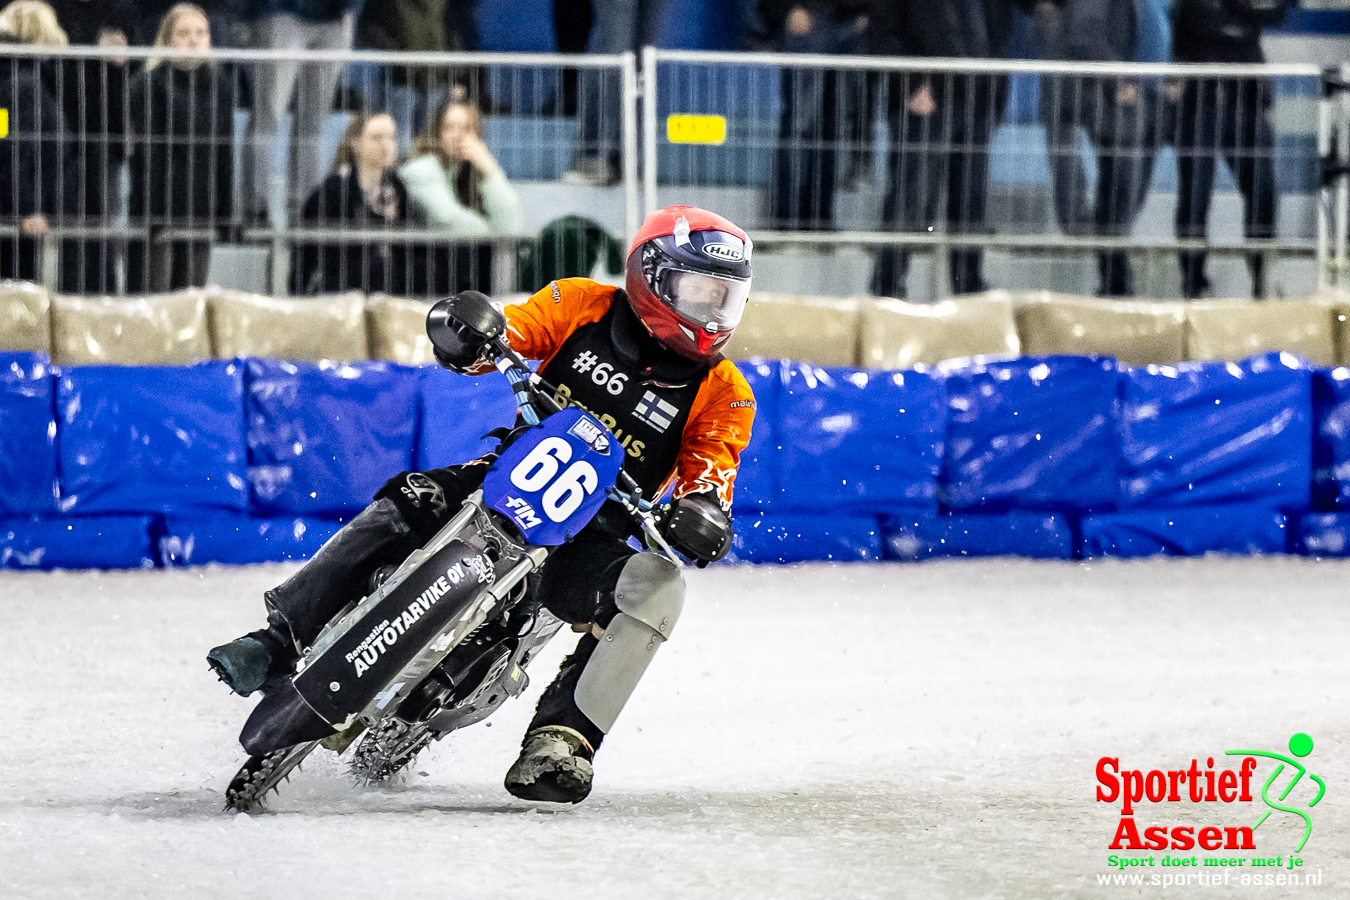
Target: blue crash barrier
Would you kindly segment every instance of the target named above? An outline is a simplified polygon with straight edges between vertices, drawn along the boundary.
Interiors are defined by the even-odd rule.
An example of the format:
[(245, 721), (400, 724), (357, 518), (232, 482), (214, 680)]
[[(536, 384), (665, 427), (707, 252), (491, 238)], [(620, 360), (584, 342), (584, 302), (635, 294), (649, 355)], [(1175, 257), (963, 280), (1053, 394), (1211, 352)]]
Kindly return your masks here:
[(1314, 436), (1313, 451), (1313, 490), (1315, 505), (1325, 508), (1350, 508), (1350, 368), (1339, 367), (1334, 369), (1315, 372), (1312, 379)]
[(732, 548), (726, 559), (731, 562), (786, 563), (809, 561), (876, 561), (882, 558), (881, 531), (875, 516), (766, 514), (761, 516), (745, 515), (737, 518)]
[(783, 507), (798, 510), (842, 509), (873, 513), (895, 507), (936, 506), (936, 481), (940, 471), (944, 436), (943, 387), (940, 377), (924, 371), (882, 372), (821, 368), (788, 362), (785, 367), (778, 413), (778, 429), (784, 437), (777, 455)]
[(56, 427), (54, 412), (52, 371), (47, 356), (33, 353), (0, 353), (0, 517), (55, 514), (57, 490)]
[(238, 515), (220, 515), (204, 517), (167, 516), (157, 543), (160, 564), (164, 566), (202, 565), (207, 563), (240, 564), (268, 562), (302, 561), (313, 555), (341, 526), (339, 521), (296, 517), (264, 519)]
[(1340, 512), (1329, 512), (1325, 513), (1311, 513), (1300, 517), (1294, 536), (1294, 551), (1303, 554), (1317, 556), (1350, 556), (1350, 513)]
[(1258, 497), (1265, 506), (1293, 511), (1310, 507), (1312, 471), (1312, 373), (1308, 364), (1287, 354), (1273, 353), (1252, 358), (1240, 364), (1217, 362), (1194, 362), (1165, 367), (1130, 368), (1123, 371), (1122, 431), (1123, 435), (1122, 508), (1164, 508), (1246, 502)]
[(1166, 510), (1141, 510), (1084, 517), (1081, 523), (1083, 557), (1111, 556), (1120, 557), (1135, 557), (1159, 554), (1188, 556), (1214, 552), (1239, 553), (1283, 553), (1288, 551), (1288, 523), (1286, 515), (1265, 505), (1242, 505), (1185, 507)]
[(150, 535), (155, 520), (149, 516), (91, 516), (62, 519), (0, 521), (0, 568), (23, 569), (88, 568), (118, 569), (155, 567)]
[(781, 444), (778, 427), (778, 416), (784, 365), (781, 361), (755, 360), (737, 363), (737, 367), (746, 378), (754, 394), (756, 406), (750, 442), (742, 452), (733, 494), (733, 509), (738, 513), (770, 510), (777, 501), (781, 491), (777, 461)]
[[(1317, 510), (1350, 505), (1350, 369), (1315, 372), (1299, 361), (1276, 353), (1235, 364), (1207, 363), (1118, 371), (1111, 360), (1065, 357), (963, 362), (929, 372), (877, 373), (760, 360), (739, 364), (757, 394), (756, 424), (737, 485), (734, 561), (776, 562), (1012, 554), (1045, 557), (1296, 550), (1331, 555), (1350, 551), (1350, 512), (1301, 516), (1292, 541), (1284, 517), (1308, 509), (1316, 454)], [(40, 355), (0, 356), (0, 552), (7, 567), (143, 566), (306, 559), (395, 472), (466, 462), (494, 446), (482, 434), (514, 420), (514, 399), (498, 378), (476, 379), (383, 363), (293, 364), (266, 360), (218, 361), (186, 367), (91, 367), (54, 371)]]
[(883, 517), (881, 521), (887, 559), (918, 560), (939, 557), (965, 557), (1015, 555), (1037, 558), (1072, 559), (1075, 554), (1075, 535), (1070, 517), (1062, 513), (1013, 511), (999, 514), (957, 514), (936, 516), (920, 512), (907, 515), (898, 514)]
[(415, 469), (426, 470), (465, 463), (495, 449), (498, 441), (484, 436), (495, 428), (512, 426), (516, 416), (516, 402), (510, 387), (501, 376), (494, 373), (483, 377), (471, 377), (452, 373), (435, 365), (420, 369), (420, 432), (415, 455)]
[(62, 512), (78, 514), (162, 512), (196, 508), (246, 509), (248, 505), (242, 367), (234, 361), (209, 361), (182, 367), (89, 366), (64, 369), (59, 373), (57, 391), (57, 438)]
[(1117, 499), (1120, 450), (1118, 430), (1118, 376), (1114, 359), (1054, 356), (995, 362), (969, 361), (945, 367), (948, 414), (946, 449), (939, 496), (951, 510), (995, 510), (1007, 508), (1084, 510), (1113, 507)]
[(331, 363), (292, 363), (260, 359), (247, 359), (247, 406), (248, 474), (255, 513), (265, 517), (296, 516), (333, 517), (363, 509), (389, 477), (411, 468), (418, 407), (418, 370), (385, 362)]

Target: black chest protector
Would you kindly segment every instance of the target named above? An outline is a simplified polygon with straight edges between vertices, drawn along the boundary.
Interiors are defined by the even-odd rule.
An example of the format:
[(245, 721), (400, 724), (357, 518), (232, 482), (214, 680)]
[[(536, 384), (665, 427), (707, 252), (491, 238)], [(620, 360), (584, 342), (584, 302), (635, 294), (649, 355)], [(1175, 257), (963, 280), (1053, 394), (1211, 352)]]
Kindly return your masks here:
[(676, 355), (645, 332), (632, 310), (622, 289), (616, 292), (610, 310), (599, 321), (577, 328), (539, 375), (558, 388), (557, 400), (562, 406), (575, 405), (594, 415), (614, 433), (626, 452), (624, 468), (649, 498), (675, 467), (690, 409), (711, 366)]

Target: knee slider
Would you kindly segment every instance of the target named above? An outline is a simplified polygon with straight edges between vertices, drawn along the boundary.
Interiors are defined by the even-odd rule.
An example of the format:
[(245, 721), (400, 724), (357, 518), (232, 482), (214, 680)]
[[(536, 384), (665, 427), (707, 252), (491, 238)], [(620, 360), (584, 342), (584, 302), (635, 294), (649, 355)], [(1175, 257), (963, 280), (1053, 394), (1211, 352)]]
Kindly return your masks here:
[(434, 535), (449, 517), (448, 505), (445, 488), (427, 474), (420, 472), (403, 472), (388, 481), (375, 495), (376, 500), (387, 500), (393, 503), (405, 522), (425, 541)]
[(629, 558), (620, 574), (615, 590), (615, 603), (621, 613), (645, 624), (658, 633), (663, 640), (669, 637), (682, 609), (684, 594), (684, 582), (678, 568), (668, 560), (654, 553), (641, 553)]
[(619, 611), (610, 622), (578, 681), (574, 696), (578, 709), (603, 732), (608, 733), (659, 647), (670, 635), (683, 607), (684, 585), (679, 569), (667, 559), (651, 553), (642, 553), (630, 558), (621, 573), (615, 589), (615, 602)]

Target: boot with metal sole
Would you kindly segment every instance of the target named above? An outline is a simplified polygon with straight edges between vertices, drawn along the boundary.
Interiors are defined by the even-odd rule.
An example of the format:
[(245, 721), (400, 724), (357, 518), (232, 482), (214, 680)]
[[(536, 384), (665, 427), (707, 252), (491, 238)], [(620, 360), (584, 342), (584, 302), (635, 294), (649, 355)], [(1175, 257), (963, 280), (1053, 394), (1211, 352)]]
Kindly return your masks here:
[(236, 693), (247, 696), (264, 687), (270, 679), (286, 675), (294, 666), (296, 655), (289, 641), (270, 628), (253, 632), (210, 650), (207, 655), (208, 664), (221, 680)]
[(562, 726), (546, 726), (528, 732), (524, 739), (521, 754), (505, 776), (505, 787), (513, 796), (525, 800), (564, 803), (579, 803), (589, 795), (593, 777), (592, 762), (594, 751), (589, 742), (576, 730)]

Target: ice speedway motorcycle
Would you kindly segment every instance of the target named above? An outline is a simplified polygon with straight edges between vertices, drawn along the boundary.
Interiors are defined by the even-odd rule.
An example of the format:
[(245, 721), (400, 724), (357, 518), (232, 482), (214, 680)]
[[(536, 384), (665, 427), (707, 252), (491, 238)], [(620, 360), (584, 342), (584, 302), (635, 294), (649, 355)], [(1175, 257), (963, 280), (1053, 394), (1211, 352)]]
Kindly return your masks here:
[[(527, 598), (527, 576), (544, 564), (551, 551), (582, 530), (607, 499), (615, 499), (630, 513), (656, 551), (679, 567), (682, 562), (661, 533), (651, 503), (622, 468), (624, 448), (599, 420), (576, 407), (560, 408), (551, 398), (556, 392), (534, 374), (504, 340), (505, 319), (483, 300), (462, 296), (455, 301), (454, 317), (487, 337), (488, 354), (514, 388), (522, 424), (503, 442), (504, 448), (480, 488), (424, 547), (412, 554), (363, 599), (331, 620), (300, 660), (295, 675), (271, 688), (249, 716), (239, 740), (250, 756), (226, 789), (226, 810), (254, 811), (319, 745), (342, 754), (354, 744), (351, 773), (368, 784), (396, 776), (429, 742), (484, 719), (527, 686), (526, 666), (564, 623)], [(435, 343), (438, 329), (451, 328), (444, 303), (429, 313), (427, 329)]]

